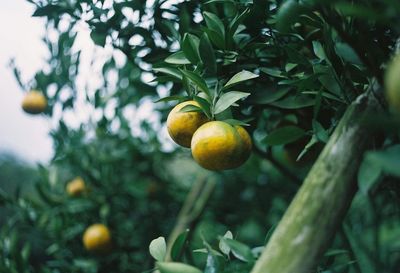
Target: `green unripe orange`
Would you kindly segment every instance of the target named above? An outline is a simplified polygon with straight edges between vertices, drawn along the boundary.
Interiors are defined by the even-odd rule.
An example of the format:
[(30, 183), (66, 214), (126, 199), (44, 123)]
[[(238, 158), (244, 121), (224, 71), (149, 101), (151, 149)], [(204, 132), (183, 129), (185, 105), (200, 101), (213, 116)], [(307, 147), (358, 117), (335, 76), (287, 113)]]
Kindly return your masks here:
[(385, 93), (389, 106), (394, 110), (398, 112), (400, 112), (400, 54), (397, 54), (389, 64), (386, 70), (385, 77)]

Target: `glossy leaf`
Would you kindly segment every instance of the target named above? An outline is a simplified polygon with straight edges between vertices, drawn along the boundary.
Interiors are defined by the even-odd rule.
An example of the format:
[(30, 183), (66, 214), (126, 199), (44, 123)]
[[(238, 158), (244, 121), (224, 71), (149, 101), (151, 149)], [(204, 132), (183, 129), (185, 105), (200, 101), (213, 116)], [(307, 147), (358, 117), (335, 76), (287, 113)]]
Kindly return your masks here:
[(360, 190), (364, 195), (368, 195), (371, 189), (373, 189), (376, 185), (377, 184), (382, 173), (382, 169), (380, 165), (375, 164), (374, 160), (370, 160), (367, 155), (362, 162), (359, 169), (358, 174), (358, 185)]
[(186, 64), (190, 64), (190, 62), (185, 56), (185, 55), (183, 51), (179, 51), (174, 53), (165, 59), (165, 61), (166, 63), (182, 65)]
[(172, 260), (177, 260), (182, 253), (186, 242), (189, 234), (189, 230), (187, 230), (178, 235), (171, 248), (171, 256)]
[(202, 273), (202, 271), (197, 268), (186, 264), (174, 262), (157, 262), (157, 267), (161, 273)]
[(153, 68), (154, 71), (157, 72), (163, 73), (173, 77), (177, 79), (182, 80), (182, 75), (178, 69), (167, 67), (160, 67), (158, 68)]
[(199, 89), (205, 93), (210, 97), (210, 92), (208, 88), (207, 84), (204, 79), (194, 72), (186, 70), (180, 70), (182, 74), (183, 74), (196, 85)]
[(250, 95), (250, 93), (241, 92), (237, 91), (229, 91), (231, 92), (224, 93), (218, 100), (215, 105), (214, 112), (214, 114), (218, 114), (222, 112), (231, 106), (236, 102), (239, 100), (244, 98)]
[(290, 143), (295, 141), (304, 136), (306, 133), (304, 130), (298, 127), (294, 126), (286, 126), (277, 129), (271, 132), (264, 140), (265, 143), (272, 146), (277, 145), (281, 145)]
[(199, 48), (200, 39), (194, 35), (187, 33), (186, 33), (183, 38), (182, 44), (181, 46), (185, 56), (191, 63), (196, 64), (200, 61)]
[(217, 66), (215, 54), (210, 41), (207, 34), (203, 33), (200, 40), (199, 47), (200, 57), (205, 67), (206, 71), (210, 74), (214, 74), (217, 70)]
[(279, 108), (286, 109), (295, 109), (313, 106), (315, 102), (315, 99), (308, 96), (290, 96), (284, 99), (271, 103), (270, 104)]
[[(229, 246), (224, 240), (220, 239), (219, 244), (219, 248), (223, 254), (224, 253), (225, 255), (229, 255), (230, 251), (230, 247)], [(224, 238), (233, 239), (233, 234), (229, 231), (227, 231), (223, 237)]]
[(225, 32), (225, 28), (223, 23), (215, 14), (208, 12), (203, 12), (203, 15), (206, 22), (208, 28), (214, 31), (220, 35), (223, 40), (224, 40)]
[(259, 75), (253, 73), (248, 71), (243, 70), (243, 71), (240, 72), (236, 74), (224, 85), (223, 89), (227, 89), (235, 85), (245, 81), (259, 77)]
[(250, 262), (254, 261), (254, 257), (252, 253), (250, 248), (246, 245), (233, 239), (225, 238), (220, 239), (229, 246), (231, 250), (233, 255), (237, 258), (245, 262)]
[(163, 261), (165, 257), (166, 253), (166, 242), (164, 237), (159, 237), (153, 240), (152, 240), (149, 246), (149, 251), (153, 258), (158, 261)]

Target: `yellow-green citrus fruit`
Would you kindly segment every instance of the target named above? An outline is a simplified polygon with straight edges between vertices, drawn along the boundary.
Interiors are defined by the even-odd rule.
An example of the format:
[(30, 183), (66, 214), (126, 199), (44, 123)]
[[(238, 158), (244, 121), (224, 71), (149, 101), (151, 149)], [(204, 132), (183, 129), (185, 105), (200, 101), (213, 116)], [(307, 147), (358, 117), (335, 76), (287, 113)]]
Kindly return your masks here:
[(188, 105), (201, 106), (195, 101), (187, 101), (179, 104), (174, 107), (169, 114), (167, 120), (167, 127), (169, 134), (174, 141), (181, 146), (189, 148), (190, 146), (192, 137), (194, 133), (200, 126), (208, 121), (207, 117), (201, 112), (179, 112), (182, 108)]
[(241, 160), (239, 166), (246, 162), (249, 157), (250, 157), (252, 149), (252, 141), (250, 136), (248, 132), (241, 126), (235, 126), (235, 128), (239, 134), (241, 138), (242, 142), (242, 148), (241, 157), (240, 155)]
[(82, 195), (85, 191), (86, 193), (86, 188), (84, 180), (80, 177), (76, 177), (76, 178), (72, 180), (67, 184), (66, 189), (67, 193), (71, 196), (77, 196)]
[(219, 121), (211, 121), (203, 125), (197, 130), (193, 136), (191, 144), (192, 153), (193, 157), (198, 164), (204, 168), (211, 170), (224, 170), (238, 167), (244, 163), (249, 157), (251, 150), (251, 141), (250, 137), (244, 128), (239, 126), (233, 126), (225, 122)]
[(26, 112), (30, 114), (38, 114), (44, 112), (47, 106), (47, 100), (45, 96), (44, 96), (42, 92), (36, 90), (32, 90), (27, 93), (24, 97), (22, 101), (22, 109)]
[(111, 235), (109, 230), (105, 225), (101, 224), (93, 224), (86, 229), (83, 236), (83, 243), (85, 247), (88, 251), (97, 252), (104, 252), (108, 251), (111, 247)]
[(400, 53), (393, 58), (393, 59), (388, 66), (385, 75), (385, 92), (387, 100), (389, 104), (392, 109), (398, 112), (400, 112)]

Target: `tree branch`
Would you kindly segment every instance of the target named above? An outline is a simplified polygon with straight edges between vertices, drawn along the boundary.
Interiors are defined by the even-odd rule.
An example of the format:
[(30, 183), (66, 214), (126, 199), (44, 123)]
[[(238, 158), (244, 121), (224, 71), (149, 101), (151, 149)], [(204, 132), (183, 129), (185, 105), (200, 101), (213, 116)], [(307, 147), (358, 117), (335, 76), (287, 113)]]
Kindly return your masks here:
[(352, 200), (357, 188), (357, 181), (356, 176), (362, 156), (372, 136), (371, 130), (364, 125), (363, 119), (372, 113), (378, 112), (382, 110), (373, 93), (369, 92), (358, 97), (349, 107), (322, 152), (313, 166), (270, 239), (260, 258), (256, 263), (251, 273), (277, 272), (282, 273), (309, 273), (327, 249)]

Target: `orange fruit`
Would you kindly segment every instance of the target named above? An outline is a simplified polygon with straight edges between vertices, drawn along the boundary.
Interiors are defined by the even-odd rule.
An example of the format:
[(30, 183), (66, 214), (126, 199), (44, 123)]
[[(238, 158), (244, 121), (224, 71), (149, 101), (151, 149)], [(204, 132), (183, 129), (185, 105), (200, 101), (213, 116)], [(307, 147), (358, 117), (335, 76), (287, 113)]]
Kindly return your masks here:
[(389, 64), (386, 70), (385, 75), (385, 92), (388, 103), (394, 111), (400, 112), (400, 77), (399, 79), (400, 73), (400, 54), (397, 54)]
[(83, 243), (85, 247), (88, 251), (99, 252), (105, 252), (111, 248), (111, 235), (109, 230), (106, 225), (100, 224), (93, 224), (86, 229), (83, 236)]
[(26, 112), (30, 114), (38, 114), (44, 112), (47, 106), (47, 100), (45, 96), (44, 96), (42, 92), (36, 90), (32, 90), (27, 93), (24, 97), (22, 101), (22, 109)]
[(248, 132), (241, 126), (235, 126), (235, 128), (239, 134), (241, 138), (243, 146), (242, 145), (242, 150), (240, 158), (241, 158), (241, 162), (239, 165), (239, 166), (246, 162), (249, 157), (250, 157), (252, 149), (252, 141), (250, 136)]
[(182, 108), (188, 105), (200, 106), (197, 102), (192, 100), (180, 103), (173, 108), (169, 114), (167, 120), (167, 126), (168, 132), (172, 139), (178, 144), (184, 147), (189, 148), (191, 144), (191, 140), (194, 133), (199, 127), (208, 121), (208, 120), (205, 114), (201, 112), (179, 112)]
[(198, 164), (204, 168), (211, 170), (224, 170), (238, 167), (244, 163), (248, 158), (251, 152), (251, 138), (245, 129), (240, 126), (233, 126), (225, 122), (219, 121), (212, 121), (203, 125), (197, 130), (193, 136), (191, 144), (192, 153), (193, 157)]
[(84, 180), (80, 177), (76, 177), (76, 178), (72, 180), (67, 184), (66, 189), (67, 193), (71, 196), (78, 196), (82, 194), (86, 191), (86, 188)]

